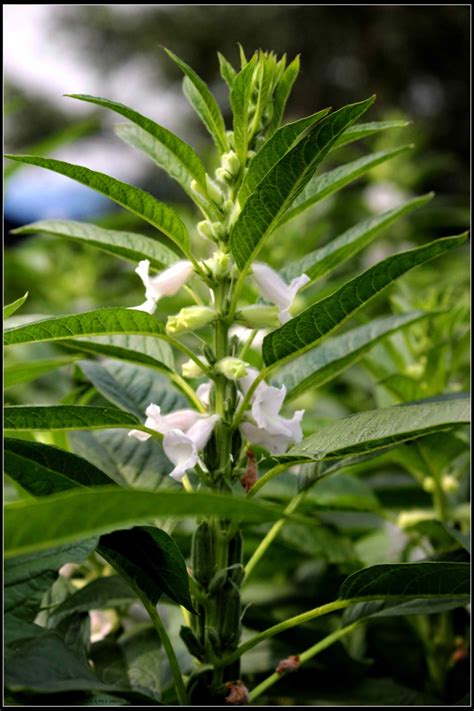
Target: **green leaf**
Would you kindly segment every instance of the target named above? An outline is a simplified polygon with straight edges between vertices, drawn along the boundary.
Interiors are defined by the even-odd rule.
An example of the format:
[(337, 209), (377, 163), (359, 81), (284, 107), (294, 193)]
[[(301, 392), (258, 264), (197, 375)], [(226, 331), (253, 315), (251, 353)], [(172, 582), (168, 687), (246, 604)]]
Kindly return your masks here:
[(66, 220), (43, 220), (23, 226), (11, 231), (12, 234), (34, 234), (43, 233), (84, 243), (95, 247), (103, 251), (135, 264), (144, 259), (148, 259), (152, 269), (161, 270), (175, 262), (178, 258), (176, 254), (159, 242), (148, 237), (134, 233), (105, 229), (92, 224)]
[(189, 588), (189, 582), (184, 559), (179, 549), (170, 536), (160, 529), (147, 526), (141, 526), (127, 530), (117, 531), (101, 537), (97, 551), (129, 582), (141, 590), (153, 604), (157, 603), (163, 593), (188, 610), (193, 611)]
[(243, 271), (263, 246), (267, 237), (308, 182), (336, 139), (342, 131), (368, 109), (373, 99), (368, 100), (347, 106), (329, 115), (313, 128), (306, 137), (280, 159), (266, 175), (246, 202), (230, 234), (230, 246), (239, 269)]
[(329, 113), (330, 109), (326, 108), (310, 116), (285, 125), (276, 131), (272, 137), (266, 142), (251, 161), (239, 191), (238, 196), (239, 202), (242, 208), (251, 193), (253, 193), (258, 185), (269, 171), (288, 151), (310, 126), (314, 125), (325, 117)]
[(351, 624), (360, 619), (393, 617), (402, 616), (417, 615), (436, 614), (448, 611), (461, 607), (466, 606), (467, 602), (466, 597), (461, 596), (448, 599), (426, 599), (410, 600), (401, 603), (390, 601), (373, 601), (360, 603), (344, 610), (343, 617), (343, 622), (344, 626)]
[(70, 364), (76, 360), (81, 356), (74, 355), (67, 357), (60, 357), (49, 359), (34, 361), (27, 363), (19, 363), (4, 367), (4, 388), (6, 389), (24, 383), (32, 381), (46, 374)]
[(195, 197), (190, 187), (193, 179), (206, 191), (205, 170), (199, 157), (192, 148), (175, 134), (127, 106), (104, 98), (79, 94), (67, 94), (66, 96), (101, 106), (111, 110), (127, 118), (137, 126), (119, 126), (116, 131), (117, 135), (128, 143), (144, 152), (158, 165), (180, 184), (188, 195)]
[(403, 128), (411, 124), (409, 121), (399, 120), (390, 121), (372, 122), (356, 124), (348, 128), (340, 137), (333, 147), (334, 150), (355, 141), (363, 139), (381, 131), (392, 129)]
[(106, 609), (129, 604), (136, 600), (136, 595), (129, 585), (119, 576), (110, 576), (95, 579), (69, 596), (53, 610), (50, 617), (52, 624), (57, 625), (64, 619), (73, 614), (80, 612), (87, 612), (91, 610), (95, 610)]
[(272, 384), (278, 387), (285, 385), (287, 389), (286, 401), (290, 400), (313, 388), (319, 387), (331, 380), (360, 359), (383, 338), (430, 316), (431, 315), (418, 311), (397, 316), (392, 316), (375, 319), (369, 323), (351, 330), (340, 336), (328, 340), (319, 346), (282, 367), (272, 380)]
[(330, 171), (314, 177), (296, 199), (290, 208), (282, 217), (279, 222), (280, 225), (288, 222), (299, 214), (358, 178), (364, 175), (373, 168), (395, 157), (412, 149), (412, 144), (392, 149), (373, 153), (338, 167)]
[(393, 209), (369, 218), (358, 223), (331, 241), (323, 247), (307, 254), (302, 258), (289, 264), (281, 270), (282, 275), (285, 280), (290, 281), (295, 277), (305, 272), (311, 279), (310, 284), (341, 265), (353, 256), (370, 244), (381, 231), (395, 222), (403, 216), (418, 208), (423, 206), (433, 198), (434, 192), (423, 196), (412, 199)]
[(287, 454), (292, 457), (305, 456), (316, 461), (336, 458), (365, 453), (441, 430), (447, 429), (470, 422), (470, 397), (460, 397), (449, 401), (413, 403), (361, 412), (326, 426), (317, 433), (306, 438), (300, 443), (291, 448)]
[(40, 443), (11, 438), (5, 438), (4, 445), (4, 467), (6, 473), (29, 493), (39, 497), (48, 495), (79, 486), (90, 487), (115, 483), (107, 475), (84, 459), (76, 455), (53, 446)]
[(300, 58), (298, 54), (293, 61), (288, 66), (285, 70), (275, 90), (273, 100), (273, 115), (267, 132), (269, 136), (279, 127), (282, 120), (287, 101), (300, 70)]
[(86, 340), (70, 340), (61, 341), (61, 347), (71, 348), (82, 353), (88, 353), (108, 356), (112, 358), (150, 367), (169, 374), (174, 370), (174, 359), (171, 347), (165, 342), (144, 336), (130, 335), (104, 336)]
[(145, 420), (145, 411), (150, 403), (159, 404), (164, 412), (186, 408), (187, 401), (181, 393), (171, 386), (166, 377), (158, 374), (145, 367), (122, 362), (106, 361), (98, 362), (85, 360), (78, 363), (85, 375), (100, 393), (116, 406), (135, 415), (141, 420)]
[(262, 354), (265, 365), (272, 365), (278, 362), (282, 364), (312, 348), (315, 343), (342, 323), (400, 276), (411, 269), (431, 260), (447, 251), (464, 243), (467, 238), (467, 233), (453, 237), (441, 238), (417, 248), (391, 256), (356, 277), (328, 296), (310, 307), (278, 329), (267, 335), (263, 341)]
[(168, 56), (176, 63), (186, 76), (183, 82), (183, 90), (186, 97), (208, 130), (221, 154), (228, 150), (227, 139), (225, 133), (225, 124), (219, 107), (214, 97), (206, 84), (191, 67), (169, 50), (164, 48)]
[(80, 540), (88, 536), (110, 532), (119, 528), (148, 523), (164, 517), (185, 518), (191, 516), (216, 515), (236, 520), (261, 522), (278, 520), (283, 514), (280, 508), (247, 500), (243, 497), (206, 493), (188, 493), (181, 491), (164, 491), (156, 492), (127, 490), (110, 486), (89, 491), (79, 489), (32, 501), (11, 503), (5, 509), (5, 556), (9, 557), (43, 550), (52, 546)]
[(55, 317), (4, 330), (4, 344), (8, 346), (22, 343), (43, 342), (67, 339), (76, 336), (88, 337), (101, 335), (128, 334), (146, 335), (161, 338), (166, 338), (161, 325), (153, 316), (144, 312), (132, 309), (120, 308), (106, 308), (84, 313)]
[(6, 407), (4, 411), (4, 429), (17, 432), (26, 431), (58, 431), (103, 429), (112, 427), (127, 428), (133, 427), (145, 431), (149, 431), (141, 425), (138, 419), (132, 414), (109, 408), (71, 405), (57, 405), (55, 406), (18, 406)]
[(26, 292), (23, 297), (21, 297), (13, 302), (3, 307), (3, 319), (5, 320), (12, 316), (24, 303), (28, 296), (28, 292)]
[(252, 58), (235, 77), (230, 94), (230, 102), (233, 114), (233, 124), (234, 140), (236, 153), (242, 165), (244, 164), (246, 158), (250, 134), (249, 117), (249, 109), (250, 101), (253, 85), (253, 78), (257, 60), (256, 53)]
[(432, 598), (469, 596), (470, 588), (470, 566), (466, 563), (440, 562), (421, 562), (417, 563), (383, 564), (361, 570), (351, 575), (342, 583), (339, 593), (339, 599), (378, 598), (385, 598), (402, 597), (407, 599), (412, 598)]
[(218, 56), (220, 68), (220, 72), (222, 77), (228, 86), (231, 91), (233, 84), (235, 77), (237, 73), (228, 60), (218, 51)]
[(39, 166), (66, 176), (104, 195), (136, 215), (140, 217), (165, 234), (179, 249), (186, 256), (190, 257), (190, 241), (187, 228), (172, 208), (160, 202), (148, 193), (136, 187), (89, 168), (52, 159), (34, 156), (22, 155), (6, 155), (5, 157), (24, 163)]

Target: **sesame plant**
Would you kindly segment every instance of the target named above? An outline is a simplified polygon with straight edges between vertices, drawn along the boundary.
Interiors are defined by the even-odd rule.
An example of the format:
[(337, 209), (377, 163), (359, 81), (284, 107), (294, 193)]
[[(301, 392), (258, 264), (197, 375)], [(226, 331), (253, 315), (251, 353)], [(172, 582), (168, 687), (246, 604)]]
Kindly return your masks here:
[[(360, 222), (321, 247), (312, 249), (302, 228), (282, 268), (272, 263), (272, 243), (286, 239), (289, 222), (375, 167), (410, 149), (408, 145), (373, 153), (322, 172), (320, 165), (344, 146), (400, 125), (396, 122), (361, 122), (375, 97), (336, 109), (326, 108), (288, 124), (282, 120), (300, 64), (259, 50), (237, 70), (219, 54), (221, 74), (228, 87), (233, 124), (226, 128), (221, 110), (205, 82), (181, 58), (166, 52), (184, 74), (183, 91), (215, 143), (215, 163), (206, 167), (196, 152), (175, 134), (120, 102), (81, 94), (69, 96), (113, 111), (129, 121), (115, 130), (123, 141), (141, 151), (180, 185), (195, 208), (194, 224), (145, 191), (86, 167), (36, 155), (9, 155), (10, 159), (57, 172), (99, 192), (154, 228), (145, 235), (55, 218), (24, 226), (15, 232), (52, 235), (95, 247), (133, 264), (144, 289), (143, 302), (7, 325), (5, 345), (51, 343), (76, 361), (74, 388), (60, 404), (6, 407), (5, 470), (20, 494), (6, 509), (6, 682), (12, 699), (23, 704), (63, 697), (67, 702), (202, 705), (260, 703), (275, 685), (334, 645), (348, 644), (378, 616), (416, 618), (415, 632), (430, 646), (429, 622), (467, 605), (469, 574), (464, 554), (466, 522), (450, 498), (451, 455), (461, 479), (467, 449), (468, 395), (449, 390), (448, 364), (438, 380), (419, 378), (428, 360), (421, 360), (416, 328), (429, 338), (439, 317), (449, 330), (449, 313), (437, 304), (420, 307), (402, 299), (396, 312), (356, 321), (366, 306), (404, 274), (464, 244), (467, 234), (445, 237), (387, 257), (318, 296), (318, 282), (343, 264), (347, 267), (386, 228), (431, 200), (432, 194), (411, 198), (397, 207)], [(319, 538), (322, 561), (334, 545), (332, 525), (320, 518), (321, 504), (332, 480), (363, 509), (343, 470), (365, 473), (396, 462), (412, 474), (428, 500), (429, 514), (410, 522), (430, 521), (431, 529), (413, 530), (403, 561), (364, 565), (364, 556), (351, 558), (337, 587), (309, 590), (308, 604), (266, 625), (252, 619), (252, 580), (272, 554), (285, 532), (294, 531), (292, 545)], [(318, 426), (309, 409), (292, 406), (360, 361), (396, 397), (393, 402)], [(255, 679), (245, 661), (252, 650), (305, 625), (309, 631), (307, 646), (293, 650)], [(51, 370), (59, 364), (38, 360), (7, 371), (13, 383)], [(431, 689), (442, 699), (446, 675), (443, 658), (429, 654)], [(137, 599), (153, 626), (121, 638)], [(99, 610), (114, 611), (112, 625), (97, 641), (89, 628)], [(399, 374), (382, 371), (387, 362), (370, 354), (388, 346)], [(413, 341), (409, 357), (398, 351), (394, 335)], [(12, 318), (27, 296), (5, 307), (5, 319)], [(169, 313), (170, 296), (185, 299), (180, 310)], [(172, 608), (183, 617), (177, 627), (166, 614)], [(410, 557), (424, 535), (422, 556)]]

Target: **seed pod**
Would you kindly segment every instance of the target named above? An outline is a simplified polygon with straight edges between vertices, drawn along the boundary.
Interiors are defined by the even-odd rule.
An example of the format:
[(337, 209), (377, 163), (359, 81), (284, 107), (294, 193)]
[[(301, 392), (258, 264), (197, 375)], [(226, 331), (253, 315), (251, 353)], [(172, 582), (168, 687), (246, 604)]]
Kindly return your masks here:
[(192, 560), (193, 574), (196, 580), (206, 589), (215, 572), (214, 539), (214, 533), (211, 526), (205, 520), (199, 524), (193, 535), (192, 548)]
[(207, 631), (207, 638), (213, 650), (217, 655), (221, 655), (221, 644), (219, 635), (216, 629), (210, 626)]
[(185, 644), (189, 652), (200, 661), (203, 661), (204, 654), (203, 649), (201, 645), (190, 627), (181, 626), (179, 634), (181, 638)]
[(232, 651), (239, 642), (241, 630), (240, 628), (241, 608), (240, 592), (234, 583), (229, 579), (221, 590), (218, 597), (218, 624), (217, 626), (221, 642), (222, 651)]
[(228, 544), (228, 562), (229, 566), (242, 563), (242, 555), (243, 539), (241, 531), (238, 531), (230, 540)]
[(227, 580), (228, 574), (227, 569), (221, 569), (214, 575), (208, 586), (208, 590), (211, 595), (213, 595), (219, 591), (223, 586)]

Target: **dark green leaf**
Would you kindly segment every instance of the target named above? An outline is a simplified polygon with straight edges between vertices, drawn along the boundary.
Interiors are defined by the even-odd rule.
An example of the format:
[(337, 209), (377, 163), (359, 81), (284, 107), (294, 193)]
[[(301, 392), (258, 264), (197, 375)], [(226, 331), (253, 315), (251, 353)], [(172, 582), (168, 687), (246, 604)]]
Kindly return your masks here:
[(151, 224), (166, 235), (185, 255), (190, 256), (190, 244), (189, 235), (185, 225), (172, 208), (160, 202), (147, 192), (102, 173), (81, 166), (47, 158), (24, 155), (7, 155), (6, 157), (17, 161), (45, 168), (66, 176), (97, 191)]
[(119, 576), (106, 576), (108, 577), (97, 578), (66, 598), (62, 603), (55, 608), (51, 614), (51, 621), (56, 625), (69, 616), (79, 612), (87, 612), (91, 610), (95, 610), (106, 609), (129, 604), (136, 600), (136, 595), (129, 585)]
[(239, 269), (243, 271), (262, 247), (271, 231), (308, 182), (338, 136), (369, 107), (373, 100), (373, 98), (345, 107), (331, 114), (315, 126), (303, 140), (281, 158), (275, 166), (269, 171), (245, 204), (231, 232), (230, 239), (230, 246)]
[(177, 255), (159, 242), (148, 237), (134, 233), (105, 229), (92, 224), (66, 220), (43, 220), (12, 230), (12, 234), (20, 234), (43, 233), (82, 242), (124, 259), (135, 264), (144, 259), (148, 259), (152, 269), (161, 270), (170, 265), (178, 259)]
[(453, 237), (441, 238), (420, 247), (391, 256), (349, 281), (332, 294), (311, 306), (299, 315), (265, 337), (263, 343), (262, 352), (264, 363), (268, 366), (279, 362), (283, 363), (311, 349), (315, 343), (342, 323), (400, 276), (410, 270), (437, 257), (451, 249), (461, 245), (467, 240), (467, 233)]
[(14, 406), (5, 408), (4, 415), (4, 427), (6, 431), (10, 430), (15, 432), (28, 431), (59, 431), (101, 429), (116, 427), (123, 428), (134, 428), (146, 431), (134, 415), (115, 409), (99, 407), (59, 405), (55, 406)]
[(29, 493), (37, 497), (45, 496), (79, 486), (91, 487), (115, 483), (107, 475), (84, 459), (76, 455), (58, 448), (37, 442), (29, 442), (24, 440), (9, 438), (4, 439), (4, 468), (6, 473)]

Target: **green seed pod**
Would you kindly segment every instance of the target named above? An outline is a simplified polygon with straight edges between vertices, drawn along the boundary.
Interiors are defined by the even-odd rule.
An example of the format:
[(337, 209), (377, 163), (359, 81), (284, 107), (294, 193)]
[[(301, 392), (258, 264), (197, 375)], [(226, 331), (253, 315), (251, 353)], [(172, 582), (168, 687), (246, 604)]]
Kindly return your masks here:
[(209, 594), (213, 595), (219, 591), (223, 586), (227, 580), (228, 574), (227, 569), (221, 569), (215, 574), (209, 584), (208, 588)]
[(242, 564), (242, 559), (243, 537), (241, 531), (238, 531), (230, 540), (228, 544), (228, 565)]
[(221, 645), (220, 638), (218, 632), (213, 627), (207, 629), (207, 638), (213, 650), (216, 655), (220, 655), (222, 650), (221, 649)]
[(241, 632), (240, 620), (241, 616), (241, 605), (240, 592), (234, 583), (229, 579), (219, 593), (217, 602), (218, 606), (218, 622), (217, 626), (221, 642), (222, 651), (232, 651), (237, 645), (239, 641)]
[(186, 690), (189, 697), (190, 704), (198, 706), (201, 705), (207, 706), (211, 703), (210, 698), (210, 688), (212, 684), (213, 672), (211, 668), (204, 668), (193, 673), (190, 677), (187, 683)]
[(183, 626), (181, 626), (179, 634), (181, 638), (185, 644), (189, 652), (200, 661), (203, 661), (204, 655), (202, 647), (191, 628)]
[(196, 580), (206, 589), (215, 572), (214, 539), (214, 533), (211, 526), (205, 521), (199, 524), (193, 535), (192, 548), (192, 562), (193, 574)]

